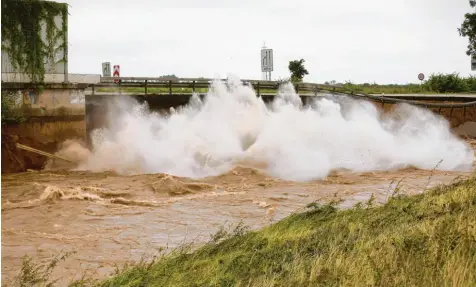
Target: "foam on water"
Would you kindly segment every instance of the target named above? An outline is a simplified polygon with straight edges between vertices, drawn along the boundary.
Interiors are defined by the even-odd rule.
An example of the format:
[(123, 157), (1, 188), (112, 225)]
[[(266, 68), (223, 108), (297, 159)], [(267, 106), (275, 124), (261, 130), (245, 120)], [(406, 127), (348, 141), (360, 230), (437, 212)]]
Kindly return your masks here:
[(463, 141), (452, 135), (447, 120), (428, 111), (408, 105), (400, 105), (390, 115), (382, 115), (373, 104), (344, 97), (330, 97), (313, 100), (305, 106), (290, 84), (283, 85), (272, 103), (267, 105), (255, 93), (251, 87), (244, 85), (237, 79), (230, 79), (227, 83), (213, 82), (209, 93), (202, 102), (198, 96), (193, 96), (188, 105), (164, 115), (149, 112), (146, 107), (131, 99), (116, 101), (114, 111), (109, 114), (110, 129), (94, 131), (92, 152), (77, 169), (96, 171), (111, 170), (126, 174), (151, 173), (165, 173), (178, 176), (197, 178), (221, 174), (230, 170), (238, 162), (252, 162), (264, 164), (268, 173), (282, 179), (301, 181), (324, 178), (331, 170), (344, 168), (356, 171), (384, 170), (412, 166), (423, 169), (458, 170), (470, 170), (474, 157), (472, 149)]

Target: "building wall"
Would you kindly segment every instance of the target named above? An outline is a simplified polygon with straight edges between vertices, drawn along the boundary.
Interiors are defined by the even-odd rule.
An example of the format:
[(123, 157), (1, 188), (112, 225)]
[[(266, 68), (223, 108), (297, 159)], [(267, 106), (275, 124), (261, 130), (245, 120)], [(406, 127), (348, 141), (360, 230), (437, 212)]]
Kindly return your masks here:
[[(46, 61), (45, 66), (45, 74), (64, 74), (67, 69), (68, 57), (65, 53), (64, 49), (59, 49), (53, 61), (50, 59)], [(2, 82), (3, 80), (3, 74), (19, 73), (23, 72), (17, 68), (13, 67), (13, 66), (7, 52), (2, 49), (1, 60)], [(59, 30), (61, 30), (63, 26), (62, 15), (57, 15), (54, 20)], [(42, 40), (46, 43), (46, 25), (47, 24), (43, 23), (41, 32)], [(57, 40), (56, 47), (58, 47), (64, 43), (68, 39), (66, 34), (65, 37)], [(29, 79), (25, 79), (25, 81), (29, 81)], [(66, 59), (66, 62), (61, 60)]]
[[(68, 53), (63, 49), (55, 49), (57, 52), (53, 59), (49, 59), (45, 58), (45, 77), (46, 75), (45, 82), (47, 82), (53, 78), (61, 78), (61, 82), (64, 82), (65, 73), (68, 74)], [(17, 67), (16, 69), (12, 64), (7, 52), (2, 49), (1, 54), (1, 68), (2, 82), (19, 82), (26, 83), (31, 82), (30, 78), (22, 71)], [(59, 31), (63, 29), (63, 19), (61, 14), (54, 17), (54, 21)], [(46, 29), (46, 24), (43, 20), (41, 30), (41, 35), (43, 42), (47, 42)], [(68, 36), (67, 38), (68, 30), (66, 34), (55, 43), (55, 47), (60, 47), (63, 43), (67, 43)], [(2, 43), (7, 45), (9, 43)], [(64, 5), (68, 5), (65, 2)], [(66, 17), (67, 22), (68, 17)]]

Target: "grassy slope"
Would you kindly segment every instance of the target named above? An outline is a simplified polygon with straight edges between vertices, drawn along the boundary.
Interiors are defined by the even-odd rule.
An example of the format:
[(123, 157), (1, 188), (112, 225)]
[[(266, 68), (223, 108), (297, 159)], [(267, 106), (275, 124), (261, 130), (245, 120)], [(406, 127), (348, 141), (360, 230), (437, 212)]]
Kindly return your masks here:
[[(349, 210), (338, 211), (331, 205), (311, 207), (307, 213), (293, 215), (273, 225), (256, 232), (243, 233), (241, 228), (220, 242), (210, 243), (194, 252), (180, 252), (160, 258), (153, 264), (141, 264), (101, 283), (102, 286), (476, 286), (476, 175), (470, 179), (447, 186), (439, 187), (421, 195), (407, 197), (395, 196), (384, 206), (368, 208), (360, 206)], [(218, 239), (224, 234), (215, 234)]]

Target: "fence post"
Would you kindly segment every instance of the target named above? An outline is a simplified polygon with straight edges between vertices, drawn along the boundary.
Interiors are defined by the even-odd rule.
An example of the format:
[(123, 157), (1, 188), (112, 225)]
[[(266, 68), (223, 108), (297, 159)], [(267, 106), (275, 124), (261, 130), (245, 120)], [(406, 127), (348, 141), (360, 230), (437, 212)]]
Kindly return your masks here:
[(145, 95), (149, 94), (148, 93), (148, 80), (145, 80)]
[(295, 86), (296, 94), (300, 93), (299, 92), (299, 86), (297, 83)]
[(169, 80), (169, 95), (172, 95), (172, 82), (173, 81)]
[(92, 84), (92, 95), (95, 95), (95, 84)]
[(192, 92), (195, 93), (195, 79), (192, 83)]
[(258, 80), (257, 87), (257, 96), (260, 97), (260, 83)]

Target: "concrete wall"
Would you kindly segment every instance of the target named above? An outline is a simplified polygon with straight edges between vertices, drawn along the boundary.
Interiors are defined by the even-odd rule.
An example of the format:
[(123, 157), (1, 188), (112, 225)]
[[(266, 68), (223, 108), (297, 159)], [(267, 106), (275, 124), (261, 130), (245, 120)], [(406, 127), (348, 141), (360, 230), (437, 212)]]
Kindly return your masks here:
[(10, 83), (2, 85), (2, 93), (8, 92), (14, 97), (18, 108), (28, 109), (27, 108), (40, 110), (41, 113), (34, 115), (50, 115), (49, 111), (61, 108), (70, 110), (70, 114), (80, 114), (84, 115), (85, 109), (85, 90), (88, 85), (54, 85), (50, 84), (41, 89), (37, 87), (31, 87), (26, 84), (14, 84)]
[[(68, 74), (67, 79), (69, 83), (76, 83), (95, 84), (100, 82), (100, 74)], [(31, 78), (27, 75), (19, 73), (5, 72), (2, 70), (1, 78), (2, 82), (11, 83), (29, 83)], [(44, 83), (61, 83), (65, 82), (65, 74), (55, 74), (49, 73), (45, 74)]]

